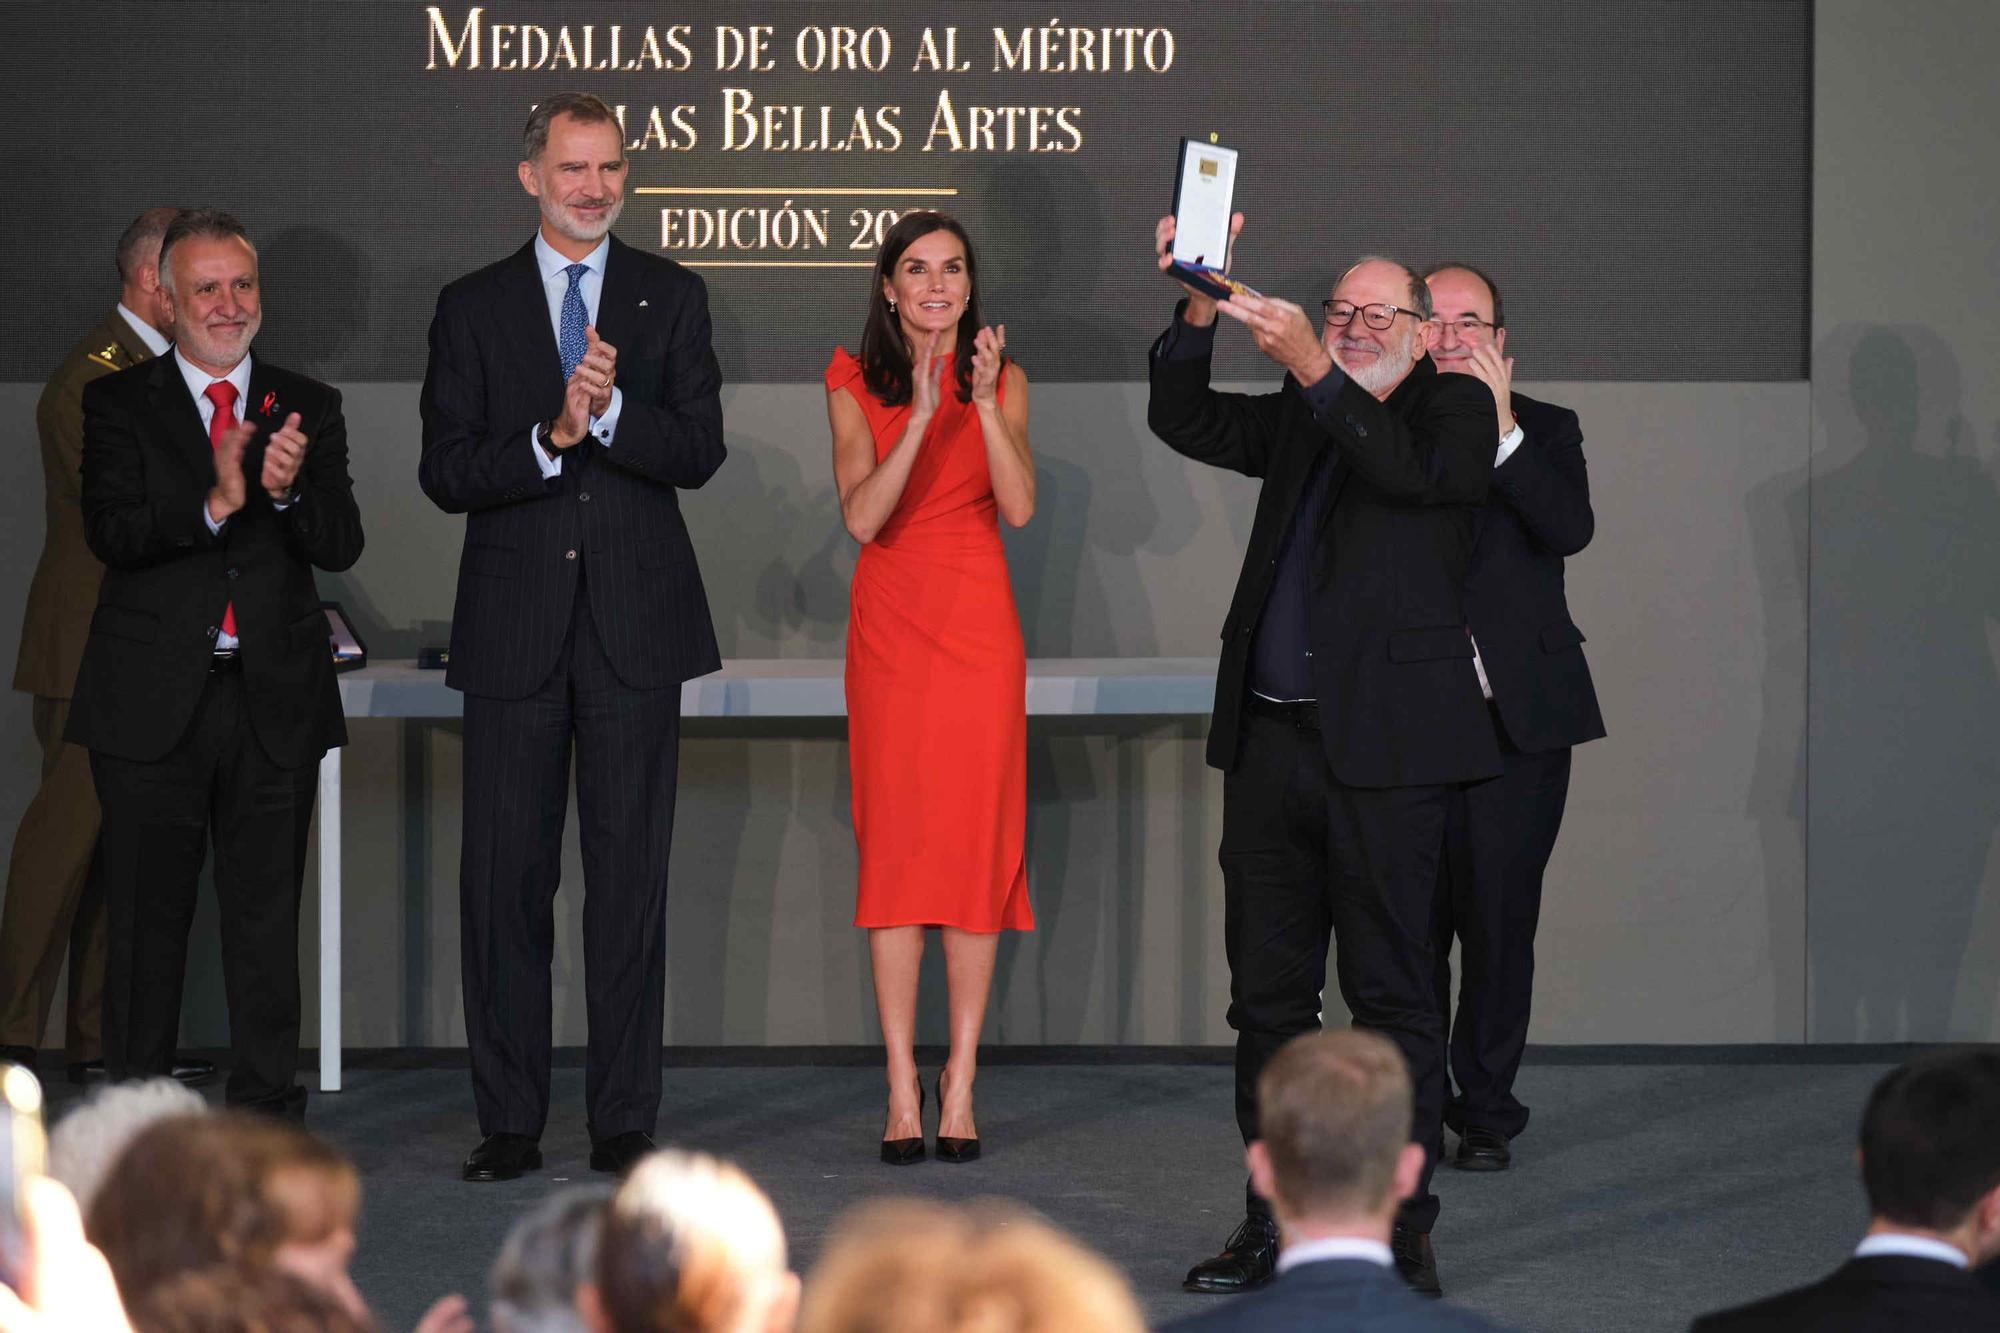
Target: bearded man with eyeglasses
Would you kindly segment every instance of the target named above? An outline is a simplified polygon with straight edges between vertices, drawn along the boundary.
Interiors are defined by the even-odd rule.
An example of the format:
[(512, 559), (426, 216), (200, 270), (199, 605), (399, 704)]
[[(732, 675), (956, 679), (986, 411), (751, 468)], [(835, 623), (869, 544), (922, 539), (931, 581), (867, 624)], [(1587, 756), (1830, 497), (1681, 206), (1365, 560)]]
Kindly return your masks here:
[[(1222, 849), (1238, 1124), (1246, 1144), (1259, 1138), (1256, 1081), (1268, 1059), (1293, 1036), (1319, 1028), (1330, 936), (1340, 992), (1357, 1025), (1390, 1038), (1408, 1062), (1416, 1095), (1412, 1140), (1424, 1147), (1424, 1173), (1395, 1222), (1388, 1260), (1421, 1293), (1440, 1294), (1431, 1234), (1439, 1206), (1428, 1185), (1441, 1151), (1446, 1078), (1445, 1026), (1434, 988), (1432, 915), (1449, 799), (1456, 785), (1499, 774), (1502, 759), (1474, 667), (1463, 596), (1476, 515), (1488, 494), (1499, 437), (1493, 394), (1473, 377), (1439, 375), (1428, 354), (1439, 336), (1426, 287), (1404, 263), (1368, 256), (1339, 277), (1318, 334), (1298, 304), (1243, 294), (1220, 303), (1192, 289), (1150, 354), (1149, 427), (1179, 454), (1263, 480), (1241, 575), (1226, 619), (1207, 761), (1225, 772)], [(1267, 1282), (1277, 1267), (1278, 1227), (1265, 1201), (1246, 1188), (1246, 1218), (1220, 1254), (1193, 1267), (1183, 1285), (1195, 1292), (1235, 1292)], [(1259, 349), (1287, 373), (1280, 388), (1262, 396), (1219, 392), (1209, 386), (1217, 313), (1243, 324)], [(1160, 268), (1168, 267), (1174, 220), (1155, 229)]]

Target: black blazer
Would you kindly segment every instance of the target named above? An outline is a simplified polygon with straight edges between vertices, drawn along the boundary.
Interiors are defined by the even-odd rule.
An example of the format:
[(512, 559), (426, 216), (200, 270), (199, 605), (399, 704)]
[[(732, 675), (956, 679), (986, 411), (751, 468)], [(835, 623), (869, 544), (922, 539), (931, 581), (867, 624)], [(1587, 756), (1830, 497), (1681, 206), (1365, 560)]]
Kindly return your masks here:
[[(83, 392), (82, 504), (87, 545), (107, 567), (80, 668), (65, 739), (96, 751), (139, 762), (160, 759), (182, 738), (206, 684), (225, 606), (234, 603), (249, 714), (258, 738), (273, 762), (301, 766), (347, 740), (313, 567), (339, 572), (352, 566), (363, 549), (363, 534), (348, 472), (346, 432), (338, 390), (253, 357), (249, 395), (237, 409), (256, 429), (243, 461), (249, 480), (248, 503), (212, 536), (202, 516), (215, 473), (211, 443), (175, 358), (170, 354), (92, 382)], [(294, 411), (309, 442), (292, 505), (278, 512), (258, 484), (265, 440)]]
[(1487, 496), (1499, 435), (1491, 392), (1470, 376), (1440, 375), (1425, 356), (1384, 403), (1348, 380), (1318, 419), (1289, 375), (1280, 391), (1254, 396), (1213, 391), (1209, 359), (1167, 360), (1157, 342), (1152, 352), (1148, 425), (1165, 443), (1187, 457), (1264, 479), (1242, 569), (1225, 625), (1207, 762), (1228, 771), (1237, 763), (1250, 646), (1309, 467), (1322, 452), (1334, 453), (1327, 519), (1318, 537), (1311, 612), (1314, 673), (1325, 750), (1334, 775), (1347, 786), (1378, 787), (1450, 783), (1494, 776), (1501, 768), (1498, 746), (1472, 663), (1463, 595), (1477, 512)]
[(1606, 735), (1582, 645), (1584, 636), (1569, 617), (1564, 588), (1564, 558), (1584, 549), (1595, 529), (1579, 423), (1575, 412), (1514, 393), (1511, 405), (1526, 439), (1494, 472), (1488, 503), (1481, 512), (1467, 585), (1467, 611), (1502, 724), (1517, 749), (1532, 753), (1572, 746)]
[(1166, 1326), (1171, 1333), (1324, 1333), (1328, 1330), (1351, 1330), (1355, 1333), (1493, 1333), (1501, 1327), (1469, 1311), (1415, 1295), (1392, 1270), (1363, 1260), (1333, 1259), (1299, 1265), (1262, 1287), (1241, 1296), (1216, 1300), (1213, 1308)]
[(1780, 1333), (1785, 1330), (1813, 1330), (1825, 1333), (1937, 1333), (2000, 1329), (2000, 1301), (1975, 1276), (1943, 1261), (1904, 1256), (1854, 1258), (1820, 1282), (1754, 1303), (1697, 1318), (1692, 1327), (1695, 1333)]
[(676, 493), (703, 485), (724, 460), (718, 366), (713, 351), (705, 285), (696, 274), (670, 261), (636, 251), (613, 238), (606, 264), (596, 328), (616, 350), (623, 409), (609, 447), (591, 438), (564, 452), (561, 475), (544, 481), (529, 441), (531, 429), (559, 414), (565, 385), (532, 241), (510, 257), (445, 286), (438, 299), (421, 402), (423, 438), (419, 477), (423, 490), (443, 511), (466, 514), (446, 684), (469, 693), (501, 698), (522, 698), (548, 678), (568, 630), (580, 564), (598, 632), (619, 679), (632, 688), (663, 688), (719, 668), (720, 660), (705, 593)]

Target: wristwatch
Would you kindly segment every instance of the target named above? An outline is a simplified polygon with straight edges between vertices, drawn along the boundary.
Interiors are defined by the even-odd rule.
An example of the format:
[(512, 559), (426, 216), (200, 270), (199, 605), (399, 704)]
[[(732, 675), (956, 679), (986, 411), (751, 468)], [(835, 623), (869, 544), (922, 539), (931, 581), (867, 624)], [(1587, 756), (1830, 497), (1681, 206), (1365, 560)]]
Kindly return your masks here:
[(535, 432), (536, 443), (552, 463), (557, 459), (559, 451), (553, 440), (554, 421), (550, 420), (538, 425)]

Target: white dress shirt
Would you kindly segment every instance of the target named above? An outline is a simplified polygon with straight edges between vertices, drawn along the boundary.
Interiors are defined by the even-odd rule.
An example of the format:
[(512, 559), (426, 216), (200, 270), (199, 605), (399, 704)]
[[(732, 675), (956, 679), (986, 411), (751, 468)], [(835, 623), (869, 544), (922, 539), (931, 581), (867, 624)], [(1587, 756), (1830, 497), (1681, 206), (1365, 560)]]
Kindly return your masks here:
[[(1495, 461), (1496, 468), (1505, 462), (1526, 438), (1523, 430), (1516, 421), (1501, 438)], [(1474, 639), (1473, 656), (1475, 671), (1483, 697), (1490, 702), (1494, 696)]]
[(1891, 1233), (1867, 1236), (1856, 1246), (1854, 1258), (1890, 1256), (1921, 1258), (1947, 1263), (1962, 1270), (1970, 1270), (1970, 1258), (1956, 1247), (1935, 1239), (1904, 1234)]
[(115, 309), (149, 350), (155, 358), (165, 356), (172, 344), (168, 338), (120, 302)]
[[(235, 386), (236, 392), (234, 407), (239, 422), (243, 419), (243, 408), (248, 398), (252, 360), (246, 355), (220, 380), (193, 364), (176, 348), (174, 352), (174, 360), (193, 398), (205, 432), (211, 430), (216, 407), (206, 392), (210, 385), (225, 380)], [(228, 520), (217, 521), (211, 516), (205, 495), (202, 501), (202, 517), (211, 534), (219, 536)], [(238, 637), (219, 630), (214, 648), (221, 651), (239, 648)]]
[(1282, 1247), (1275, 1267), (1280, 1274), (1300, 1265), (1329, 1260), (1359, 1260), (1374, 1263), (1385, 1268), (1393, 1267), (1393, 1256), (1388, 1244), (1362, 1237), (1330, 1237), (1306, 1241)]
[[(572, 261), (555, 250), (538, 229), (534, 242), (534, 251), (544, 286), (552, 329), (559, 349), (561, 338), (561, 311), (568, 292), (569, 278), (565, 270), (573, 262), (581, 262), (588, 268), (579, 281), (579, 293), (584, 305), (587, 325), (596, 327), (604, 274), (610, 246), (609, 235), (580, 261)], [(607, 410), (603, 416), (590, 418), (587, 429), (605, 447), (611, 446), (622, 407), (622, 390), (614, 385)], [(535, 438), (536, 430), (530, 430), (530, 444), (543, 476), (549, 478), (561, 474), (562, 457), (549, 458)]]

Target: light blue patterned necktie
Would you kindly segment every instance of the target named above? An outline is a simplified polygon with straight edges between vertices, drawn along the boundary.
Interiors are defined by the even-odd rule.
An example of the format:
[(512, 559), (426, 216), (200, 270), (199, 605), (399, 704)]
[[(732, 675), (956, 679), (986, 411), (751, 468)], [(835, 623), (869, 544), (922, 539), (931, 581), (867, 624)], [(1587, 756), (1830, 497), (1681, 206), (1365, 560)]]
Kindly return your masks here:
[(586, 335), (587, 314), (579, 285), (589, 266), (580, 262), (565, 267), (570, 282), (560, 311), (559, 330), (559, 352), (565, 385), (585, 355), (587, 342)]

